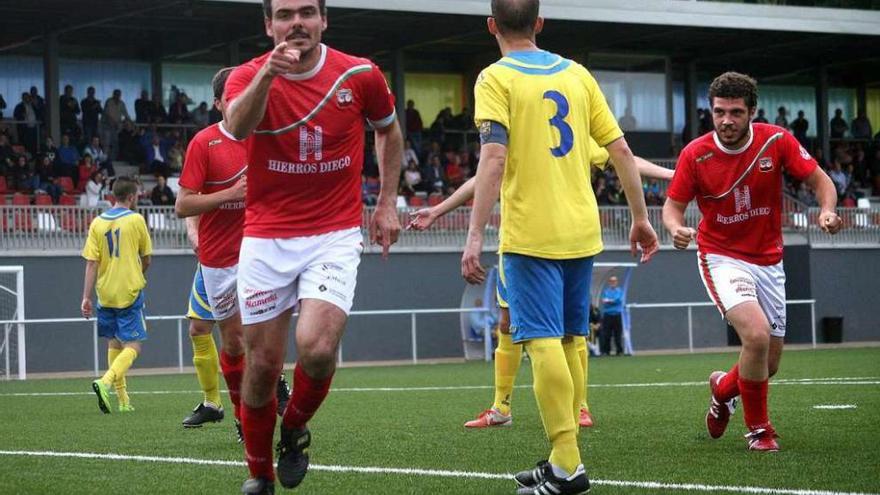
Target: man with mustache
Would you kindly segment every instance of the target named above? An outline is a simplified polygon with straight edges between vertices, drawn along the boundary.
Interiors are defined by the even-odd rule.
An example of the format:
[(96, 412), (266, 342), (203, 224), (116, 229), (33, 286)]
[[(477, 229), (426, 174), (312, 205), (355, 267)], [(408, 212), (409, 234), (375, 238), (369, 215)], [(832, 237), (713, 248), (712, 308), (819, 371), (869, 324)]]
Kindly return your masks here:
[(341, 53), (320, 42), (328, 23), (325, 0), (263, 0), (265, 31), (275, 42), (273, 50), (234, 69), (226, 85), (228, 105), (224, 126), (236, 139), (248, 139), (248, 180), (244, 234), (239, 262), (237, 291), (245, 340), (246, 366), (242, 389), (242, 418), (247, 462), (251, 476), (241, 488), (247, 494), (274, 493), (275, 470), (272, 465), (272, 440), (275, 423), (275, 384), (283, 366), (293, 307), (300, 307), (295, 336), (298, 355), (293, 382), (293, 392), (282, 419), (277, 471), (281, 485), (290, 489), (299, 485), (308, 471), (311, 436), (307, 424), (327, 395), (335, 369), (336, 356), (353, 298), (363, 240), (360, 231), (362, 207), (360, 191), (366, 119), (375, 130), (375, 142), (380, 164), (381, 191), (369, 228), (371, 242), (381, 244), (386, 257), (400, 230), (395, 204), (402, 152), (402, 135), (395, 112), (393, 98), (380, 69), (368, 60)]
[[(768, 380), (778, 371), (786, 328), (785, 277), (782, 260), (783, 242), (781, 227), (783, 171), (808, 185), (815, 192), (821, 209), (817, 224), (825, 231), (834, 234), (841, 228), (841, 221), (835, 212), (837, 197), (834, 184), (816, 162), (789, 132), (778, 126), (751, 122), (757, 107), (757, 86), (755, 80), (744, 74), (728, 72), (717, 77), (709, 87), (709, 99), (715, 131), (691, 142), (681, 153), (663, 211), (663, 220), (677, 249), (686, 249), (693, 239), (697, 243), (699, 273), (710, 296), (724, 318), (734, 327), (742, 342), (740, 358), (729, 372), (715, 371), (709, 377), (711, 400), (705, 423), (711, 438), (719, 438), (724, 434), (738, 395), (742, 398), (749, 451), (779, 451), (776, 432), (770, 421), (767, 408)], [(683, 224), (687, 203), (696, 198), (703, 217), (697, 231)]]

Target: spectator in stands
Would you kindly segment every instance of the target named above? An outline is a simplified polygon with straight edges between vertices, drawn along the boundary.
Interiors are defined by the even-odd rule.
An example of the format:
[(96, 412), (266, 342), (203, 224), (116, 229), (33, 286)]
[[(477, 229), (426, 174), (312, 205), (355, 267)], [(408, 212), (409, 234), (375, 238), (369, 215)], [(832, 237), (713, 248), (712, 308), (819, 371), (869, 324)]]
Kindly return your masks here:
[(453, 116), (449, 122), (446, 128), (465, 131), (473, 129), (475, 127), (473, 116), (468, 107), (462, 107), (461, 112), (457, 115)]
[(416, 162), (411, 159), (404, 171), (402, 185), (404, 196), (412, 196), (418, 191), (422, 191), (425, 189), (422, 183), (422, 175)]
[(171, 174), (179, 174), (182, 170), (185, 152), (182, 141), (178, 139), (174, 143), (170, 148), (168, 152), (168, 163)]
[(131, 163), (143, 163), (145, 159), (144, 151), (140, 143), (140, 135), (143, 131), (143, 128), (136, 128), (132, 122), (126, 121), (123, 125), (123, 127), (118, 136), (119, 144), (119, 159)]
[(0, 134), (0, 176), (5, 177), (12, 166), (15, 156), (15, 154), (9, 142), (9, 137), (5, 134)]
[(71, 143), (69, 135), (62, 135), (61, 144), (57, 150), (56, 161), (56, 172), (59, 177), (70, 177), (75, 187), (78, 185), (78, 165), (81, 158), (80, 154), (76, 146)]
[(26, 155), (18, 155), (15, 160), (11, 169), (8, 175), (10, 179), (9, 186), (14, 190), (29, 193), (38, 187), (38, 184), (34, 184), (34, 175), (32, 166), (29, 163)]
[(872, 126), (864, 111), (859, 110), (857, 117), (852, 121), (851, 130), (852, 137), (856, 139), (871, 139), (873, 135)]
[(872, 180), (872, 195), (880, 195), (880, 146), (875, 147), (874, 155), (869, 166)]
[(208, 126), (209, 124), (210, 117), (207, 104), (206, 102), (201, 102), (197, 108), (191, 113), (191, 119), (198, 129), (200, 129)]
[(407, 168), (410, 162), (415, 162), (418, 167), (420, 165), (420, 161), (418, 155), (415, 150), (413, 146), (413, 141), (407, 137), (405, 144), (404, 152), (402, 158), (402, 164), (404, 169)]
[(84, 153), (78, 165), (78, 177), (82, 177), (91, 176), (92, 173), (98, 171), (99, 169), (94, 159), (90, 154)]
[(645, 196), (646, 205), (651, 206), (663, 206), (664, 200), (659, 183), (656, 179), (652, 179), (644, 183), (643, 187)]
[(151, 193), (151, 197), (152, 204), (157, 206), (174, 205), (175, 203), (175, 196), (172, 190), (167, 184), (166, 177), (159, 175), (157, 177), (157, 184), (153, 189)]
[(849, 186), (850, 180), (849, 174), (843, 169), (844, 165), (848, 165), (850, 161), (845, 153), (835, 153), (831, 169), (828, 174), (829, 176), (836, 186), (838, 198), (842, 199), (844, 196)]
[(1, 93), (0, 95), (0, 120), (4, 119), (3, 118), (3, 111), (7, 108), (7, 104)]
[(627, 205), (625, 195), (619, 180), (615, 176), (614, 180), (610, 181), (608, 186), (607, 199), (609, 205), (614, 206), (623, 206)]
[(798, 111), (797, 117), (791, 124), (791, 130), (794, 136), (799, 142), (801, 145), (806, 147), (807, 143), (807, 133), (809, 126), (808, 120), (804, 118), (804, 111)]
[(597, 200), (598, 205), (609, 205), (607, 184), (605, 176), (600, 171), (596, 178), (593, 182), (593, 187), (595, 196)]
[(613, 338), (616, 350), (616, 355), (620, 356), (624, 354), (624, 349), (622, 343), (622, 333), (623, 291), (618, 285), (619, 282), (617, 276), (611, 276), (601, 294), (602, 322), (602, 331), (600, 335), (600, 349), (602, 355), (607, 356), (611, 354), (611, 339)]
[[(157, 133), (152, 133), (152, 137), (146, 145), (144, 149), (146, 159), (147, 169), (150, 173), (167, 177), (170, 173), (168, 154), (169, 147), (167, 141), (162, 140)], [(148, 138), (151, 134), (145, 134), (142, 138)]]
[(624, 132), (636, 130), (637, 126), (637, 120), (632, 114), (631, 107), (626, 107), (624, 115), (619, 119), (619, 123), (620, 127)]
[(162, 124), (168, 122), (168, 114), (165, 108), (160, 94), (154, 94), (152, 104), (150, 108), (151, 110), (150, 118), (149, 122), (153, 124)]
[(422, 179), (427, 185), (430, 191), (443, 193), (446, 189), (447, 185), (444, 168), (441, 162), (439, 154), (432, 154), (430, 160), (422, 172)]
[(101, 145), (99, 136), (93, 136), (88, 145), (84, 148), (83, 153), (91, 156), (98, 168), (106, 170), (106, 175), (111, 177), (115, 176), (112, 163)]
[(787, 116), (787, 109), (783, 106), (778, 107), (778, 113), (776, 118), (774, 124), (785, 129), (789, 127)]
[(378, 162), (373, 143), (367, 142), (364, 154), (364, 162), (362, 174), (368, 178), (379, 178), (379, 173)]
[(698, 109), (698, 115), (700, 127), (699, 128), (699, 136), (703, 135), (714, 130), (714, 126), (712, 117), (711, 113), (709, 109)]
[(435, 140), (431, 142), (430, 147), (426, 155), (424, 162), (425, 164), (429, 164), (435, 156), (440, 159), (442, 165), (444, 158), (441, 146), (438, 141)]
[(111, 97), (107, 99), (104, 105), (102, 124), (102, 131), (101, 142), (105, 144), (109, 150), (108, 154), (111, 160), (115, 159), (119, 153), (119, 133), (122, 129), (122, 124), (126, 121), (131, 120), (125, 103), (121, 97), (122, 94), (120, 89), (115, 89)]
[(829, 168), (828, 162), (825, 160), (823, 148), (821, 144), (817, 144), (813, 154), (814, 159), (816, 160), (820, 167), (826, 170)]
[(37, 125), (38, 119), (36, 111), (32, 103), (32, 96), (28, 93), (22, 93), (22, 101), (14, 108), (14, 120), (22, 122), (16, 125), (19, 142), (31, 153), (36, 153), (37, 148), (38, 130)]
[(140, 124), (150, 123), (152, 120), (152, 103), (149, 98), (147, 90), (142, 90), (139, 98), (135, 102), (135, 121)]
[(852, 175), (853, 182), (858, 186), (866, 185), (870, 182), (868, 176), (869, 170), (869, 165), (864, 147), (859, 142), (853, 153), (852, 168), (853, 166)]
[(85, 189), (84, 202), (84, 206), (92, 207), (96, 207), (103, 198), (104, 194), (104, 179), (103, 174), (99, 171), (95, 171), (91, 174)]
[(80, 135), (79, 127), (77, 122), (78, 116), (81, 112), (80, 106), (78, 101), (74, 94), (74, 90), (73, 86), (68, 84), (64, 88), (64, 92), (59, 98), (60, 124), (61, 133), (76, 137)]
[(451, 128), (451, 123), (453, 116), (452, 111), (450, 107), (447, 107), (439, 112), (431, 126), (430, 130), (432, 139), (437, 140), (442, 140), (443, 136), (447, 129)]
[(189, 122), (189, 113), (187, 107), (185, 93), (181, 93), (176, 101), (172, 102), (171, 106), (169, 109), (169, 122), (173, 124), (183, 124)]
[(447, 185), (451, 188), (457, 188), (461, 186), (466, 179), (466, 175), (467, 171), (463, 170), (461, 163), (460, 155), (457, 153), (453, 153), (445, 168), (445, 173)]
[(54, 204), (58, 204), (62, 193), (62, 190), (55, 176), (54, 164), (52, 159), (46, 154), (41, 154), (36, 161), (35, 173), (38, 178), (39, 182), (38, 190), (47, 194), (51, 197)]
[(796, 197), (798, 201), (809, 207), (818, 206), (818, 203), (811, 189), (804, 182), (800, 182), (796, 187)]
[(765, 116), (765, 112), (763, 108), (762, 108), (758, 110), (757, 115), (753, 120), (753, 122), (758, 123), (765, 123), (763, 124), (769, 123), (769, 122)]
[(423, 127), (423, 122), (420, 113), (416, 108), (413, 100), (408, 100), (406, 104), (406, 111), (405, 115), (406, 121), (406, 137), (415, 144), (416, 149), (420, 149), (421, 147)]
[(99, 115), (103, 112), (101, 102), (95, 96), (95, 88), (91, 86), (87, 88), (87, 94), (86, 98), (82, 99), (80, 104), (82, 113), (83, 136), (86, 141), (90, 142), (94, 136), (98, 135), (98, 131)]
[(217, 105), (211, 105), (209, 112), (209, 124), (212, 125), (219, 122), (223, 120), (222, 113), (217, 109)]
[(37, 120), (45, 123), (45, 108), (46, 110), (45, 100), (39, 94), (36, 86), (32, 86), (30, 89), (30, 93), (31, 103), (35, 111)]
[(844, 138), (845, 133), (849, 130), (849, 127), (842, 115), (842, 109), (839, 108), (835, 110), (835, 115), (830, 121), (830, 135), (832, 139), (840, 139)]
[(58, 148), (55, 146), (54, 141), (51, 136), (47, 136), (44, 142), (44, 147), (41, 153), (49, 157), (54, 166), (57, 162)]

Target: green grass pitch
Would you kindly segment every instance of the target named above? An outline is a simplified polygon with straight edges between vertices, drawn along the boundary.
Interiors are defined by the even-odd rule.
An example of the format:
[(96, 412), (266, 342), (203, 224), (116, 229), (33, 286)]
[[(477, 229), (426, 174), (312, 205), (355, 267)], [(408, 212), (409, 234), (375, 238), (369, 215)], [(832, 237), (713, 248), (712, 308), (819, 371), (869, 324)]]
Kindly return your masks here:
[[(710, 441), (702, 424), (708, 399), (707, 375), (714, 369), (727, 369), (735, 359), (735, 353), (591, 359), (589, 400), (598, 425), (580, 432), (583, 459), (598, 494), (755, 493), (807, 495), (811, 491), (835, 493), (880, 493), (880, 347), (787, 352), (770, 393), (771, 418), (781, 435), (782, 452), (772, 454), (747, 452), (741, 411), (737, 411), (724, 438)], [(524, 362), (513, 398), (514, 425), (509, 428), (466, 431), (461, 424), (491, 404), (493, 367), (483, 363), (340, 369), (330, 395), (313, 422), (312, 464), (319, 466), (341, 466), (342, 472), (314, 469), (296, 493), (311, 494), (514, 494), (512, 480), (485, 476), (480, 473), (501, 475), (531, 466), (549, 453), (531, 389), (529, 362)], [(0, 494), (235, 494), (248, 473), (243, 465), (169, 463), (167, 457), (242, 462), (242, 448), (235, 442), (229, 400), (226, 421), (196, 430), (184, 430), (179, 423), (200, 398), (194, 375), (130, 376), (129, 388), (136, 413), (100, 415), (87, 378), (0, 382)], [(21, 452), (110, 454), (156, 457), (155, 461), (124, 459), (24, 456)], [(353, 467), (458, 471), (471, 475), (447, 476), (422, 472), (356, 472)], [(856, 406), (844, 409), (815, 409), (817, 405)]]

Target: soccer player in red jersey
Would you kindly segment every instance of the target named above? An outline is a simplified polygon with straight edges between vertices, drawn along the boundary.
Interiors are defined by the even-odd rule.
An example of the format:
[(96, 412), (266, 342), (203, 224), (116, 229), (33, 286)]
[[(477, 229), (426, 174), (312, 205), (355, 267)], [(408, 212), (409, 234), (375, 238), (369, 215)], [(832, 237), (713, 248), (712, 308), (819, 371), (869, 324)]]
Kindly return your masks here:
[[(742, 342), (742, 350), (737, 364), (728, 372), (715, 372), (710, 375), (711, 400), (705, 423), (711, 437), (718, 438), (723, 435), (735, 405), (735, 398), (741, 395), (749, 450), (778, 451), (779, 447), (767, 410), (768, 379), (778, 371), (786, 328), (785, 275), (783, 267), (782, 200), (783, 172), (807, 184), (815, 193), (820, 206), (818, 224), (824, 231), (834, 234), (841, 228), (841, 220), (835, 212), (837, 198), (834, 184), (809, 154), (788, 131), (774, 125), (751, 123), (757, 104), (757, 86), (755, 80), (743, 74), (728, 72), (717, 77), (710, 86), (709, 97), (715, 130), (691, 142), (681, 153), (663, 210), (663, 220), (677, 249), (685, 249), (693, 239), (697, 242), (699, 272), (709, 295), (725, 319), (734, 327)], [(695, 198), (703, 217), (697, 231), (685, 225), (684, 214), (688, 203)]]
[(395, 205), (402, 151), (402, 137), (390, 91), (380, 69), (368, 60), (341, 53), (320, 42), (328, 21), (324, 0), (264, 0), (265, 29), (276, 45), (273, 50), (236, 68), (227, 81), (226, 92), (229, 103), (224, 125), (238, 139), (248, 138), (248, 184), (244, 233), (239, 261), (238, 298), (244, 327), (246, 366), (242, 391), (242, 415), (247, 463), (252, 477), (241, 487), (244, 493), (273, 493), (275, 474), (272, 464), (272, 440), (275, 423), (274, 383), (283, 365), (293, 307), (300, 306), (295, 335), (298, 358), (294, 373), (293, 392), (282, 419), (277, 471), (281, 485), (290, 488), (300, 484), (308, 469), (311, 435), (306, 425), (326, 397), (334, 373), (338, 347), (353, 300), (357, 270), (364, 243), (360, 232), (362, 209), (360, 192), (366, 121), (375, 129), (375, 142), (380, 164), (381, 192), (369, 228), (371, 242), (381, 243), (385, 256), (401, 230)]
[[(180, 181), (181, 189), (176, 202), (177, 215), (187, 218), (187, 232), (199, 259), (189, 303), (190, 335), (193, 346), (193, 361), (205, 398), (183, 421), (183, 426), (189, 428), (201, 427), (204, 423), (221, 421), (224, 416), (219, 394), (218, 369), (222, 372), (233, 404), (239, 441), (243, 441), (240, 422), (240, 391), (244, 365), (244, 346), (241, 321), (238, 309), (236, 285), (237, 269), (244, 219), (247, 160), (245, 143), (236, 139), (219, 123), (208, 127), (195, 135), (188, 148)], [(216, 107), (225, 115), (224, 87), (232, 68), (225, 68), (216, 74), (212, 82)], [(211, 333), (216, 321), (220, 329), (221, 349), (219, 356)], [(290, 394), (282, 375), (276, 393), (284, 400)]]

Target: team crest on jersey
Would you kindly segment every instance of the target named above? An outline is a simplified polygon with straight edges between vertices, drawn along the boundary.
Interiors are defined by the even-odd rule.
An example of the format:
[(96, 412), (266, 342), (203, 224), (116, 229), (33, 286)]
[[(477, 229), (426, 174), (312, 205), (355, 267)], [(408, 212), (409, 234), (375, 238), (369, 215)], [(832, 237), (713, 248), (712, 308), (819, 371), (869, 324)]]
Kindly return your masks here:
[(764, 157), (759, 159), (759, 170), (762, 172), (769, 172), (773, 170), (773, 166), (774, 164), (772, 158), (768, 157)]
[(346, 107), (352, 104), (354, 100), (352, 90), (343, 88), (337, 91), (336, 95), (337, 103), (340, 107)]
[(213, 145), (218, 145), (222, 143), (222, 139), (218, 138), (210, 141), (209, 141), (207, 146), (210, 147), (215, 146)]
[(811, 157), (808, 151), (802, 146), (800, 146), (799, 149), (801, 157), (805, 160), (809, 160), (812, 158)]

